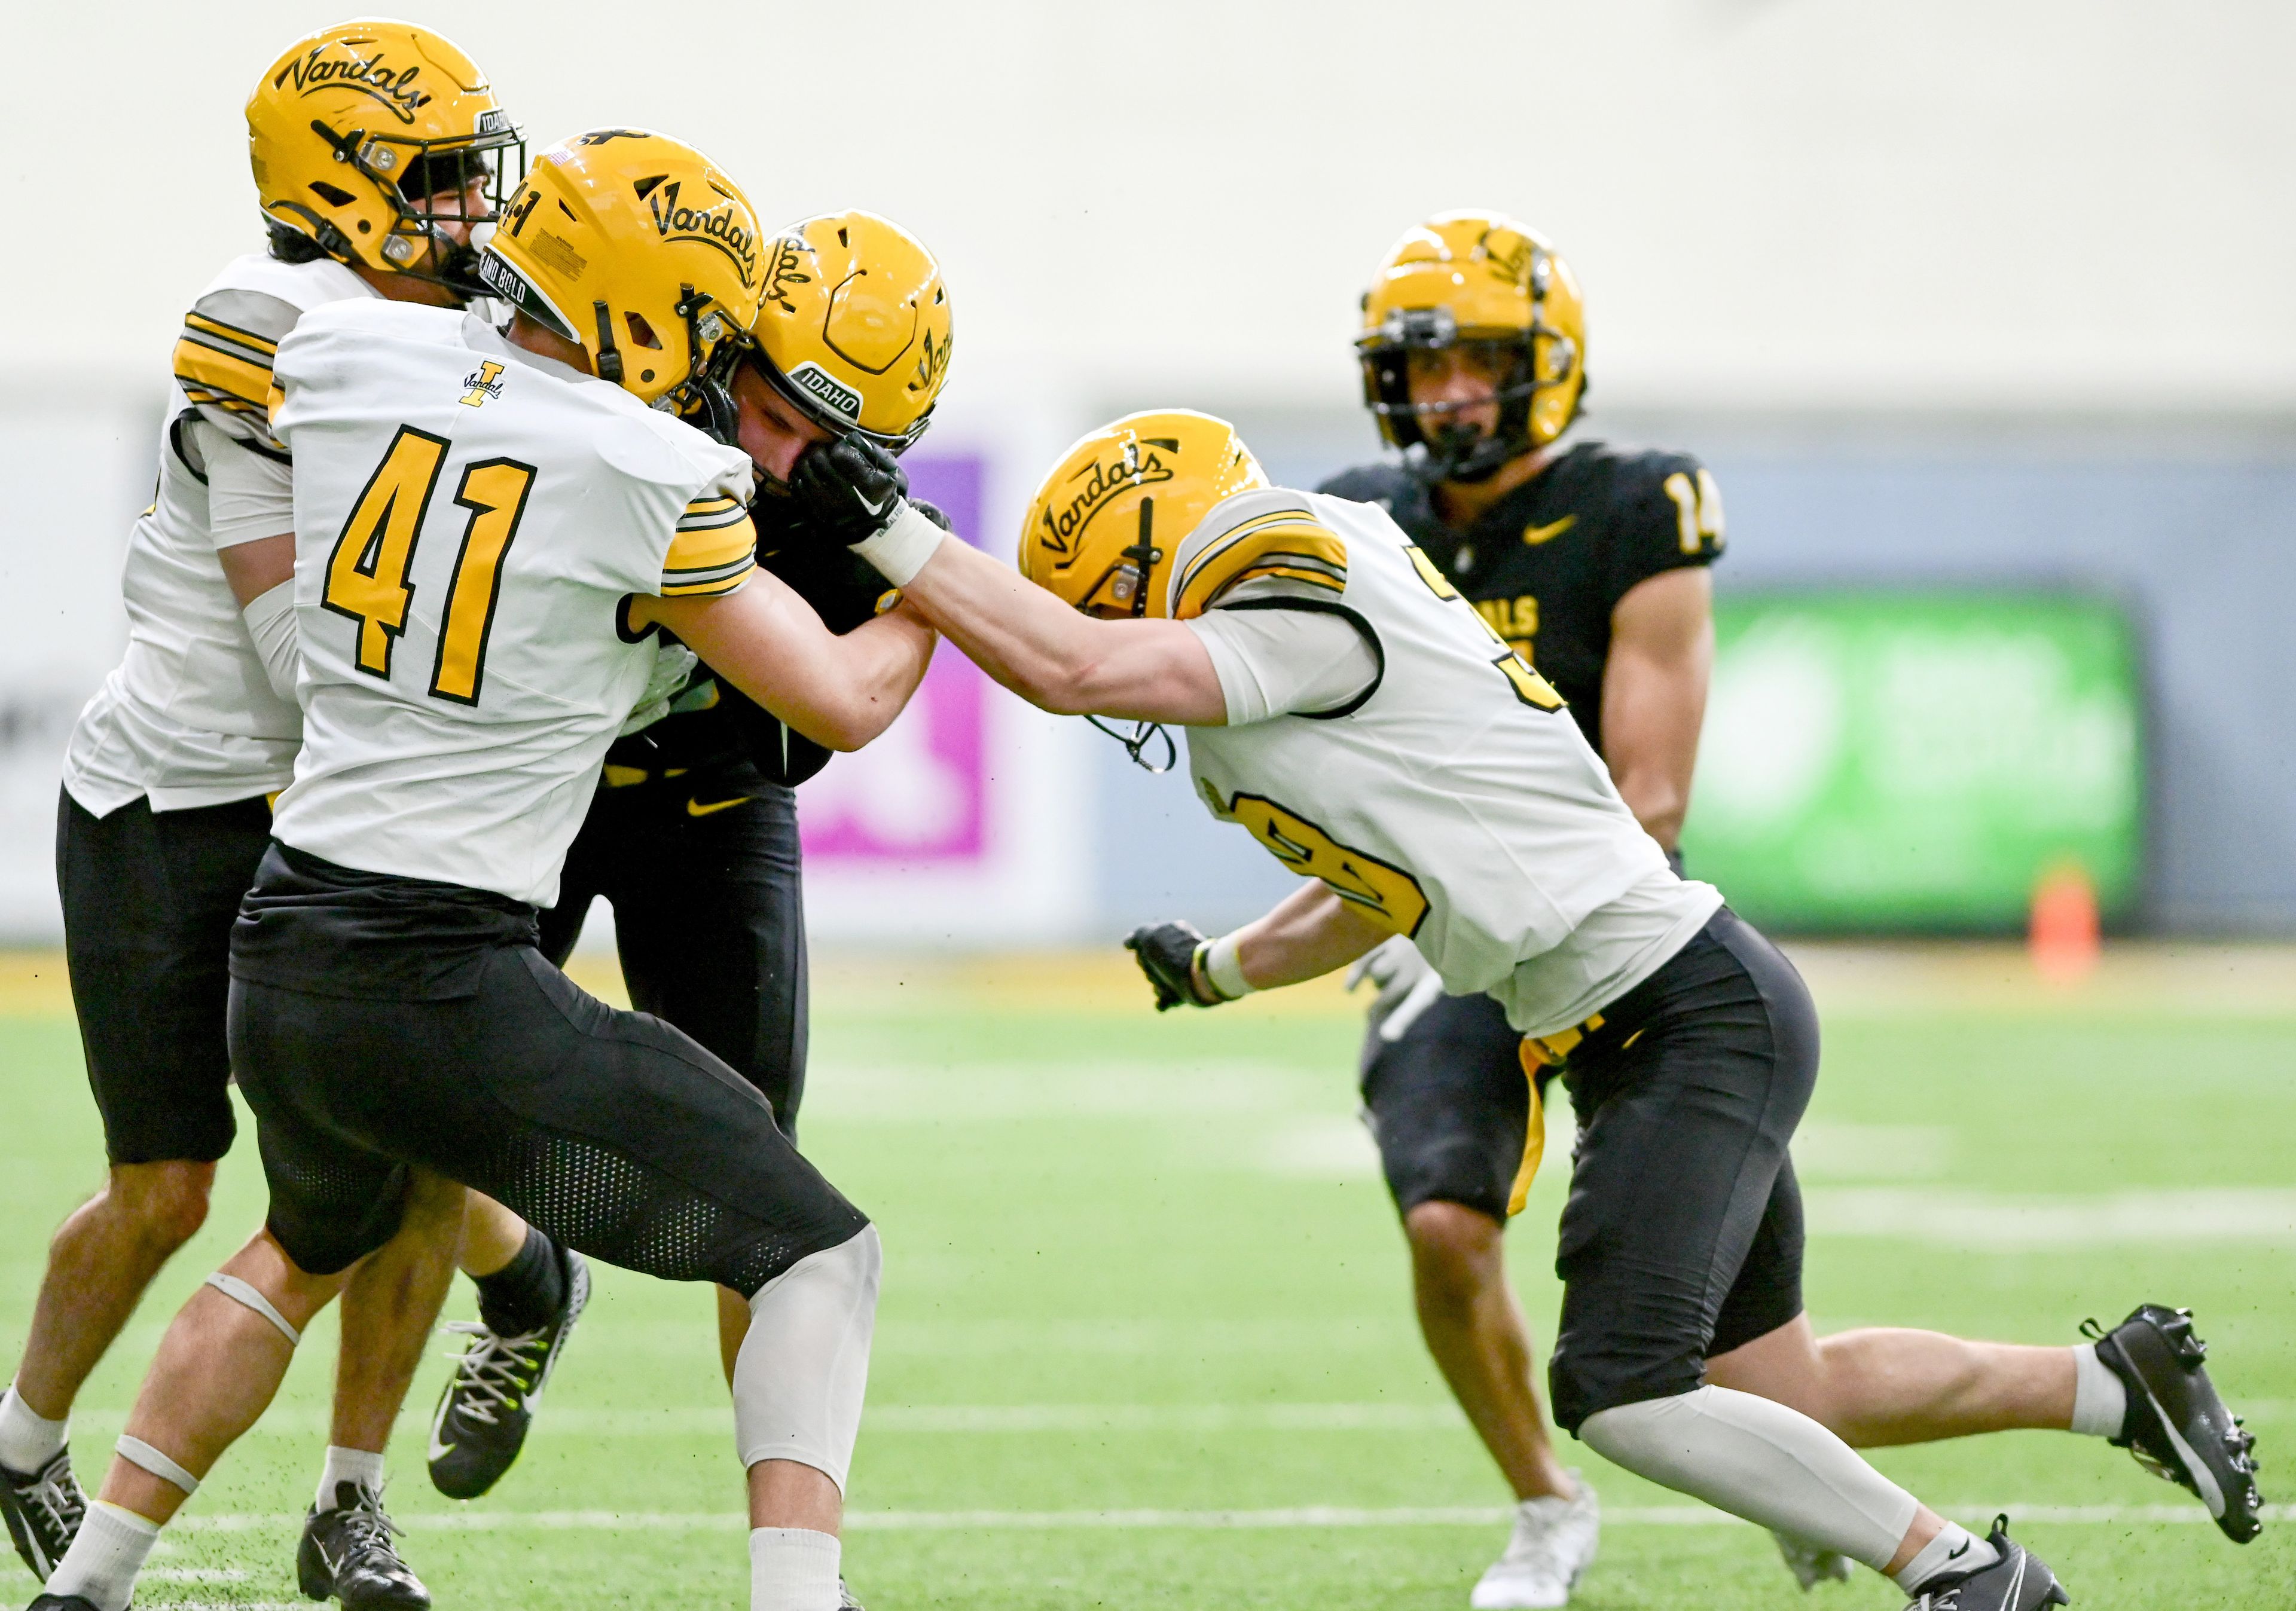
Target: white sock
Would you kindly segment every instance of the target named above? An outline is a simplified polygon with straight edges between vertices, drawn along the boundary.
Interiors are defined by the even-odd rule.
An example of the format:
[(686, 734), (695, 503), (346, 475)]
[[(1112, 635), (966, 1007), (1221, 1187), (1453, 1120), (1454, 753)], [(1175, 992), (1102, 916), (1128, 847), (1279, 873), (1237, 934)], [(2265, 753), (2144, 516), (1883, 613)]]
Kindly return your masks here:
[(1630, 1471), (1755, 1523), (1882, 1570), (1894, 1557), (1920, 1506), (1912, 1495), (1879, 1474), (1824, 1426), (1789, 1408), (1745, 1393), (1709, 1386), (1687, 1394), (1601, 1411), (1587, 1419), (1578, 1434), (1589, 1446)]
[(808, 1255), (758, 1290), (750, 1300), (752, 1320), (737, 1356), (732, 1383), (738, 1456), (744, 1470), (765, 1460), (786, 1460), (814, 1468), (843, 1491), (862, 1412), (882, 1263), (881, 1244), (874, 1226), (866, 1226), (842, 1244)]
[(836, 1536), (803, 1528), (755, 1528), (750, 1533), (752, 1581), (751, 1611), (837, 1611), (842, 1543)]
[(317, 1491), (317, 1508), (323, 1511), (338, 1508), (338, 1484), (348, 1480), (370, 1493), (380, 1493), (383, 1483), (384, 1456), (381, 1453), (339, 1446), (328, 1445)]
[(1922, 1585), (1942, 1572), (1968, 1573), (1991, 1566), (2000, 1558), (1998, 1551), (1988, 1541), (1971, 1533), (1956, 1523), (1948, 1520), (1941, 1530), (1893, 1579), (1906, 1594), (1917, 1594)]
[(102, 1501), (90, 1503), (78, 1535), (45, 1585), (45, 1593), (62, 1597), (78, 1596), (91, 1602), (99, 1611), (127, 1611), (138, 1572), (159, 1538), (160, 1525)]
[(37, 1415), (21, 1400), (12, 1382), (0, 1398), (0, 1466), (21, 1475), (35, 1475), (66, 1447), (69, 1433), (69, 1417), (53, 1421)]
[(2127, 1388), (2120, 1377), (2101, 1360), (2093, 1343), (2072, 1347), (2076, 1374), (2075, 1394), (2070, 1429), (2077, 1434), (2111, 1438), (2120, 1435), (2128, 1412)]

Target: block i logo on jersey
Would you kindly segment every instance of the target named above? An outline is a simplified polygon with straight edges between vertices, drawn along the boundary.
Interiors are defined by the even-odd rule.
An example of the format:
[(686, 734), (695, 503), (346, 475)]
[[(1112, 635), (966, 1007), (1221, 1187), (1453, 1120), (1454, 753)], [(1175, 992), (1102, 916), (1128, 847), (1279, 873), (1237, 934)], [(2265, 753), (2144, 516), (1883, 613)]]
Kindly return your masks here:
[(480, 408), (488, 401), (501, 397), (503, 386), (499, 377), (504, 372), (504, 366), (496, 361), (482, 361), (480, 370), (463, 378), (463, 385), (470, 389), (459, 400), (464, 405)]

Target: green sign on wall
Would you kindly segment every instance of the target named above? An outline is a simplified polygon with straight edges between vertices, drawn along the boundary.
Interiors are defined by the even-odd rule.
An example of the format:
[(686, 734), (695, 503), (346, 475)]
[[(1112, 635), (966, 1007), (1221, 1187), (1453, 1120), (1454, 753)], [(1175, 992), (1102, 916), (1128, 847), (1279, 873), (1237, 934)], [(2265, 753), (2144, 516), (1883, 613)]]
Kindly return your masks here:
[(1750, 920), (1803, 929), (2009, 928), (2022, 923), (2037, 883), (2054, 870), (2075, 865), (2092, 881), (2107, 920), (2128, 911), (2141, 885), (2144, 806), (2141, 690), (2129, 625), (2116, 604), (2093, 597), (2032, 593), (1847, 590), (1766, 593), (1718, 601), (1715, 675), (1683, 847), (1692, 876), (1714, 882)]

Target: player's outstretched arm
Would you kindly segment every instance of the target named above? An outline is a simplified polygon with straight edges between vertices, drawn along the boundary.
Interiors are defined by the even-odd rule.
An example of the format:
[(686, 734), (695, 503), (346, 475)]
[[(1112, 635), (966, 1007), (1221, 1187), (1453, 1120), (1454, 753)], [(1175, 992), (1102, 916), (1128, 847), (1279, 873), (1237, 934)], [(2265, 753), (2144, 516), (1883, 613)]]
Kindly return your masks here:
[(1345, 967), (1390, 937), (1393, 930), (1371, 920), (1319, 880), (1308, 880), (1260, 918), (1233, 932), (1244, 977), (1255, 991), (1304, 982)]
[(1168, 620), (1102, 620), (1080, 615), (1006, 567), (969, 548), (905, 498), (906, 482), (891, 455), (873, 442), (852, 434), (808, 449), (791, 471), (791, 491), (822, 538), (846, 545), (871, 563), (930, 622), (999, 683), (1040, 707), (1059, 714), (1098, 715), (1195, 725), (1224, 724), (1227, 706), (1209, 652), (1187, 627)]
[(1166, 619), (1104, 620), (1080, 614), (1013, 569), (961, 543), (945, 541), (904, 588), (904, 596), (992, 677), (1029, 702), (1055, 714), (1088, 714), (1194, 725), (1224, 725), (1227, 708), (1210, 656), (1193, 630)]
[(1346, 966), (1389, 938), (1392, 931), (1357, 912), (1320, 881), (1308, 881), (1255, 921), (1210, 942), (1185, 922), (1170, 922), (1137, 928), (1126, 941), (1155, 990), (1159, 1011), (1181, 1004), (1213, 1006), (1253, 992), (1303, 982)]
[(638, 599), (631, 608), (638, 626), (657, 622), (677, 636), (715, 671), (798, 732), (833, 750), (857, 750), (879, 735), (903, 709), (925, 674), (936, 640), (931, 628), (910, 609), (895, 609), (843, 635), (831, 634), (810, 606), (777, 577), (758, 569), (735, 592), (709, 597)]

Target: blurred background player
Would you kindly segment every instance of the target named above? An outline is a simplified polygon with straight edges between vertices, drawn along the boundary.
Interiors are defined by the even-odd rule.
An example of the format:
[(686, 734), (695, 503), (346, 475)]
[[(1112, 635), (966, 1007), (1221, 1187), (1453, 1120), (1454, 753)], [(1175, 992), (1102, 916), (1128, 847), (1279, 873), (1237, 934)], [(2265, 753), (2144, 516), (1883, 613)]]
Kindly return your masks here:
[(611, 127), (544, 152), (485, 249), (480, 277), (516, 310), (502, 332), (472, 315), (365, 305), (319, 310), (281, 345), (274, 429), (301, 454), (296, 605), (307, 741), (233, 936), (230, 1042), (238, 1076), (257, 1115), (271, 1205), (266, 1226), (177, 1315), (146, 1378), (95, 1509), (37, 1605), (48, 1611), (123, 1611), (159, 1530), (273, 1396), (301, 1330), (397, 1227), (411, 1169), (428, 1168), (523, 1211), (552, 1237), (645, 1273), (734, 1286), (755, 1310), (734, 1389), (738, 1446), (748, 1477), (754, 1611), (829, 1611), (837, 1605), (841, 1492), (863, 1397), (880, 1260), (874, 1228), (791, 1148), (757, 1091), (679, 1031), (585, 997), (534, 949), (536, 906), (550, 904), (607, 746), (647, 696), (667, 628), (821, 742), (855, 748), (890, 722), (924, 673), (933, 634), (899, 610), (837, 638), (783, 585), (755, 577), (746, 456), (671, 415), (729, 420), (724, 380), (758, 314), (759, 230), (744, 196), (698, 151), (661, 135)]
[[(161, 437), (157, 496), (134, 528), (122, 581), (130, 628), (127, 656), (83, 712), (70, 745), (59, 810), (57, 862), (73, 994), (111, 1168), (107, 1186), (57, 1231), (22, 1359), (0, 1409), (0, 1502), (20, 1555), (45, 1580), (84, 1515), (64, 1443), (72, 1402), (161, 1266), (203, 1223), (217, 1161), (234, 1139), (225, 1032), (230, 927), (271, 833), (270, 797), (289, 784), (302, 728), (294, 693), (292, 469), (265, 412), (275, 347), (312, 307), (377, 298), (455, 308), (478, 294), (470, 238), (522, 172), (523, 145), (482, 72), (449, 41), (401, 23), (362, 20), (300, 39), (268, 68), (245, 107), (250, 152), (270, 247), (231, 262), (193, 303), (174, 351), (175, 389)], [(362, 1265), (348, 1285), (331, 1445), (299, 1556), (304, 1590), (356, 1605), (427, 1605), (427, 1593), (396, 1556), (381, 1505), (384, 1443), (451, 1272), (461, 1190), (421, 1185), (402, 1238)]]
[[(652, 713), (643, 708), (606, 754), (599, 788), (566, 859), (556, 904), (540, 915), (540, 950), (562, 967), (597, 895), (612, 904), (618, 955), (633, 1006), (680, 1027), (756, 1086), (792, 1141), (804, 1088), (807, 1042), (807, 964), (795, 786), (817, 772), (831, 754), (703, 667)], [(947, 377), (953, 311), (938, 263), (920, 241), (893, 222), (862, 211), (804, 219), (763, 247), (769, 292), (730, 384), (736, 439), (757, 470), (758, 491), (750, 507), (762, 566), (791, 584), (837, 633), (872, 618), (886, 587), (872, 568), (835, 544), (808, 539), (789, 483), (801, 453), (854, 431), (899, 454), (923, 435)], [(472, 1196), (463, 1266), (479, 1286), (480, 1321), (453, 1326), (472, 1335), (434, 1416), (429, 1469), (440, 1492), (464, 1500), (487, 1492), (514, 1460), (588, 1288), (582, 1263), (499, 1204)], [(717, 1304), (722, 1359), (729, 1381), (750, 1318), (746, 1297), (721, 1286)]]
[[(1709, 567), (1723, 546), (1722, 507), (1710, 473), (1686, 454), (1620, 450), (1598, 441), (1565, 442), (1587, 387), (1587, 341), (1581, 290), (1564, 260), (1533, 230), (1496, 212), (1446, 212), (1411, 230), (1388, 252), (1364, 298), (1360, 353), (1365, 397), (1384, 441), (1402, 456), (1342, 472), (1318, 490), (1382, 507), (1505, 641), (1560, 692), (1636, 818), (1672, 857), (1688, 800), (1713, 649)], [(1560, 1606), (1597, 1544), (1595, 1495), (1556, 1460), (1533, 1384), (1534, 1350), (1505, 1271), (1502, 1231), (1521, 1204), (1529, 1088), (1503, 1006), (1486, 995), (1447, 996), (1415, 947), (1398, 937), (1358, 966), (1381, 987), (1360, 1059), (1364, 1106), (1410, 1247), (1417, 1314), (1428, 1348), (1520, 1503), (1511, 1541), (1470, 1596), (1477, 1611)]]
[[(853, 490), (839, 533), (993, 677), (1044, 710), (1185, 725), (1195, 792), (1308, 881), (1263, 918), (1210, 942), (1184, 922), (1144, 927), (1128, 938), (1162, 1008), (1212, 1004), (1341, 969), (1392, 934), (1411, 938), (1453, 990), (1503, 995), (1527, 1067), (1557, 1066), (1570, 1086), (1578, 1129), (1558, 1258), (1564, 1303), (1550, 1376), (1560, 1424), (1627, 1469), (1891, 1577), (1922, 1611), (2031, 1611), (2066, 1599), (2049, 1571), (1996, 1525), (1984, 1540), (1938, 1515), (1856, 1455), (1837, 1424), (1870, 1443), (1915, 1442), (2019, 1427), (2067, 1429), (2131, 1444), (2196, 1493), (2236, 1542), (2256, 1536), (2260, 1503), (2247, 1439), (2209, 1380), (2189, 1315), (2149, 1304), (2078, 1347), (2017, 1348), (1903, 1329), (1866, 1330), (1840, 1358), (1814, 1352), (1802, 1311), (1800, 1190), (1784, 1160), (1818, 1073), (1816, 1009), (1794, 969), (1708, 886), (1683, 881), (1634, 818), (1551, 686), (1507, 647), (1382, 511), (1272, 487), (1226, 422), (1183, 410), (1133, 414), (1079, 440), (1044, 480), (1023, 527), (1019, 568), (1044, 598), (902, 506), (890, 459), (848, 441), (823, 452)], [(1524, 1167), (1536, 1170), (1545, 1130), (1534, 1099)], [(1716, 1355), (1716, 1337), (1756, 1339)]]

